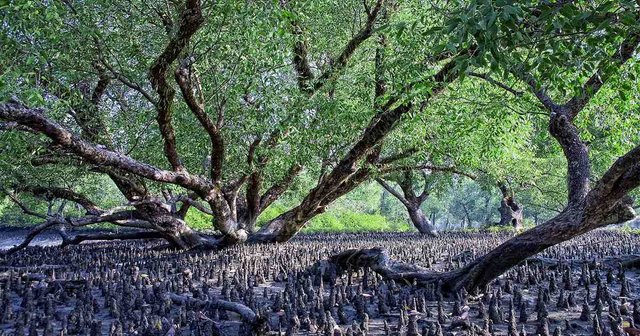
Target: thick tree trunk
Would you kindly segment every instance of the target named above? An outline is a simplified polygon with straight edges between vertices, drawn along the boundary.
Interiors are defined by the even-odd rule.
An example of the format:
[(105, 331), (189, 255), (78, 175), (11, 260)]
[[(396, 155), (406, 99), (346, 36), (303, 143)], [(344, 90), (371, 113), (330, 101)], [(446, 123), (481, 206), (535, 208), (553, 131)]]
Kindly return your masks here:
[(449, 283), (450, 289), (457, 290), (463, 287), (467, 289), (481, 288), (497, 277), (526, 259), (552, 246), (568, 240), (597, 228), (613, 223), (619, 223), (634, 218), (635, 214), (625, 198), (618, 203), (610, 210), (605, 203), (598, 209), (585, 210), (585, 201), (567, 208), (554, 218), (507, 241), (457, 272), (455, 281)]
[(423, 234), (427, 234), (433, 236), (438, 236), (437, 231), (434, 225), (430, 221), (424, 214), (422, 210), (418, 207), (407, 207), (409, 217), (412, 223), (419, 232)]
[(427, 234), (433, 236), (437, 236), (437, 230), (430, 220), (426, 217), (420, 207), (422, 205), (429, 195), (429, 189), (430, 185), (426, 173), (422, 172), (424, 183), (421, 194), (417, 194), (414, 190), (414, 176), (413, 172), (407, 170), (397, 182), (401, 189), (402, 194), (382, 179), (377, 179), (377, 182), (386, 190), (401, 202), (407, 210), (411, 222), (418, 231), (423, 234)]
[(517, 236), (506, 241), (485, 255), (479, 258), (462, 268), (448, 272), (434, 272), (417, 267), (413, 265), (391, 260), (385, 250), (379, 248), (356, 250), (349, 250), (331, 257), (330, 261), (340, 270), (369, 267), (386, 278), (407, 283), (415, 283), (419, 286), (435, 285), (440, 284), (443, 293), (455, 294), (463, 288), (470, 291), (486, 286), (494, 279), (513, 267), (549, 247), (568, 240), (602, 226), (606, 225), (606, 219), (615, 217), (617, 223), (635, 217), (628, 204), (624, 202), (616, 204), (612, 210), (604, 204), (602, 208), (586, 211), (584, 202), (576, 206), (570, 207), (554, 218)]
[(515, 230), (519, 230), (522, 228), (523, 214), (523, 210), (521, 206), (515, 202), (513, 198), (509, 197), (505, 197), (501, 199), (501, 204), (499, 208), (500, 216), (500, 222), (497, 224), (500, 226), (513, 226)]
[(500, 213), (500, 222), (497, 224), (500, 226), (512, 226), (516, 230), (521, 230), (523, 225), (523, 210), (522, 206), (515, 201), (515, 196), (512, 190), (504, 183), (500, 184), (500, 188), (502, 195), (501, 203), (498, 209)]
[[(349, 251), (333, 258), (334, 264), (342, 265), (347, 264), (351, 267), (367, 266), (385, 277), (410, 283), (414, 281), (419, 285), (434, 284), (441, 284), (443, 290), (450, 293), (456, 293), (464, 287), (468, 292), (485, 286), (491, 281), (519, 263), (551, 246), (558, 244), (590, 231), (610, 224), (619, 223), (635, 218), (635, 213), (628, 193), (640, 186), (640, 145), (636, 147), (617, 159), (595, 184), (590, 188), (591, 167), (587, 146), (581, 139), (577, 128), (572, 121), (602, 86), (608, 75), (599, 69), (584, 83), (580, 93), (561, 105), (554, 102), (530, 74), (515, 73), (528, 84), (536, 97), (550, 113), (549, 131), (562, 147), (567, 163), (568, 206), (554, 218), (506, 241), (493, 250), (464, 267), (453, 271), (441, 273), (407, 270), (406, 264), (389, 260), (388, 256), (373, 249)], [(621, 65), (631, 58), (640, 42), (640, 34), (634, 33), (624, 41), (609, 62), (603, 62), (603, 66)], [(504, 196), (511, 196), (505, 185), (500, 185)]]

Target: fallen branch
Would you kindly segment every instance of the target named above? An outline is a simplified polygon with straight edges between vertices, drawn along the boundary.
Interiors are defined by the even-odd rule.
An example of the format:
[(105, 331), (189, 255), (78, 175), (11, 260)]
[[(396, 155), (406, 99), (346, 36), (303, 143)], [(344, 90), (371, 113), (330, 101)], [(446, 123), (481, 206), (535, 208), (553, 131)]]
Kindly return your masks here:
[(164, 238), (160, 232), (154, 232), (142, 231), (140, 232), (135, 232), (116, 234), (109, 233), (87, 234), (79, 234), (69, 239), (63, 241), (60, 247), (64, 247), (70, 245), (76, 245), (81, 243), (85, 241), (108, 240), (123, 240), (146, 239), (151, 239)]
[(361, 249), (351, 249), (330, 257), (329, 264), (335, 267), (336, 274), (341, 274), (347, 271), (355, 270), (361, 268), (367, 267), (385, 278), (408, 284), (415, 284), (418, 286), (425, 286), (438, 284), (441, 282), (447, 287), (446, 282), (455, 280), (458, 276), (460, 272), (435, 272), (423, 267), (390, 259), (387, 249), (379, 248)]
[(51, 227), (60, 224), (56, 221), (49, 220), (35, 227), (29, 232), (21, 243), (14, 246), (6, 250), (0, 252), (0, 256), (7, 256), (20, 250), (28, 246), (33, 239), (39, 234), (46, 230), (50, 229)]
[(180, 305), (188, 305), (197, 306), (208, 309), (220, 309), (233, 312), (238, 314), (244, 322), (250, 324), (254, 332), (259, 333), (262, 329), (263, 331), (266, 324), (266, 320), (255, 313), (252, 309), (245, 305), (240, 303), (216, 299), (212, 300), (202, 300), (183, 295), (172, 293), (167, 293), (167, 297), (173, 302)]

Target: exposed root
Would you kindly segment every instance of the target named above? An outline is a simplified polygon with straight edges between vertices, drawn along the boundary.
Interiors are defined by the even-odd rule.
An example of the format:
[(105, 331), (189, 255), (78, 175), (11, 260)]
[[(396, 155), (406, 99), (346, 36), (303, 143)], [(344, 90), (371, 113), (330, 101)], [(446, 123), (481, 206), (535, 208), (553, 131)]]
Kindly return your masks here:
[(207, 309), (220, 309), (237, 313), (244, 322), (250, 325), (255, 334), (261, 334), (265, 329), (267, 321), (254, 312), (252, 309), (247, 306), (240, 303), (216, 299), (214, 300), (202, 300), (183, 295), (172, 293), (167, 293), (168, 298), (176, 304), (198, 306)]
[(71, 238), (64, 240), (60, 247), (64, 247), (70, 245), (76, 245), (81, 243), (85, 241), (108, 240), (122, 240), (145, 239), (154, 239), (165, 238), (160, 232), (145, 231), (140, 232), (134, 232), (117, 234), (109, 233), (85, 234), (79, 234)]
[(330, 257), (328, 261), (331, 267), (335, 267), (336, 274), (341, 274), (346, 271), (367, 267), (385, 278), (410, 285), (414, 284), (421, 287), (437, 285), (443, 293), (454, 292), (458, 287), (456, 281), (461, 274), (461, 270), (449, 272), (435, 272), (426, 268), (390, 259), (389, 255), (387, 250), (382, 248), (372, 248), (368, 249), (351, 249)]

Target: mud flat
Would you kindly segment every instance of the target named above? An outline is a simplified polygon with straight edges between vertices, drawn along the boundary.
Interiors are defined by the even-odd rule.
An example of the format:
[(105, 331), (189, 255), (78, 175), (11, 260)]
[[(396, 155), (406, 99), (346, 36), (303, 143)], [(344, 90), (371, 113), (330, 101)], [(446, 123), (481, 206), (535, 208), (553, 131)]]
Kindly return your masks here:
[[(478, 292), (443, 293), (435, 286), (419, 288), (409, 283), (395, 283), (368, 269), (337, 274), (324, 262), (329, 256), (353, 248), (383, 247), (391, 257), (437, 271), (445, 271), (464, 265), (508, 238), (508, 234), (450, 233), (433, 238), (410, 234), (362, 234), (302, 235), (285, 244), (240, 246), (216, 252), (176, 252), (156, 249), (162, 242), (101, 242), (61, 248), (47, 245), (55, 243), (55, 237), (45, 236), (39, 245), (7, 257), (0, 262), (0, 335), (229, 335), (246, 334), (335, 335), (558, 335), (622, 335), (640, 321), (638, 272), (634, 268), (635, 255), (640, 255), (640, 236), (600, 230), (556, 246), (510, 271)], [(2, 236), (1, 243), (6, 246), (19, 237), (18, 231)]]

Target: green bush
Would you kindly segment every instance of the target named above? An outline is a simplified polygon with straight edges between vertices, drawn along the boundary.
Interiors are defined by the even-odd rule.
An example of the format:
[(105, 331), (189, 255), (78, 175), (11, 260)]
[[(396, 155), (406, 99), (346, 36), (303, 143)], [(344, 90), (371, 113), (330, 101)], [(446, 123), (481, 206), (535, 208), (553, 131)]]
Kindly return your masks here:
[(378, 214), (367, 214), (351, 212), (343, 212), (338, 214), (326, 213), (319, 215), (312, 219), (303, 231), (308, 233), (325, 232), (372, 232), (395, 231), (409, 231), (413, 228), (406, 223), (397, 223), (389, 221), (386, 217)]
[[(337, 211), (334, 210), (323, 213), (312, 218), (303, 230), (306, 233), (317, 233), (324, 232), (328, 233), (335, 232), (371, 232), (394, 231), (404, 232), (413, 230), (412, 226), (406, 222), (395, 222), (380, 214), (375, 214), (359, 213), (347, 210)], [(288, 210), (288, 208), (279, 204), (275, 204), (264, 210), (257, 221), (257, 225), (261, 226)]]
[(619, 230), (624, 233), (631, 234), (640, 234), (640, 228), (635, 228), (631, 227), (628, 223), (626, 223), (620, 227)]
[(273, 204), (265, 209), (260, 215), (257, 220), (257, 221), (256, 225), (259, 227), (275, 218), (285, 212), (287, 209), (286, 207), (280, 204)]
[(187, 213), (185, 217), (186, 222), (192, 229), (199, 230), (209, 230), (213, 228), (212, 221), (213, 217), (198, 210), (194, 208), (190, 208)]
[(510, 232), (514, 232), (514, 228), (511, 226), (505, 226), (493, 225), (486, 228), (486, 231), (490, 233)]

